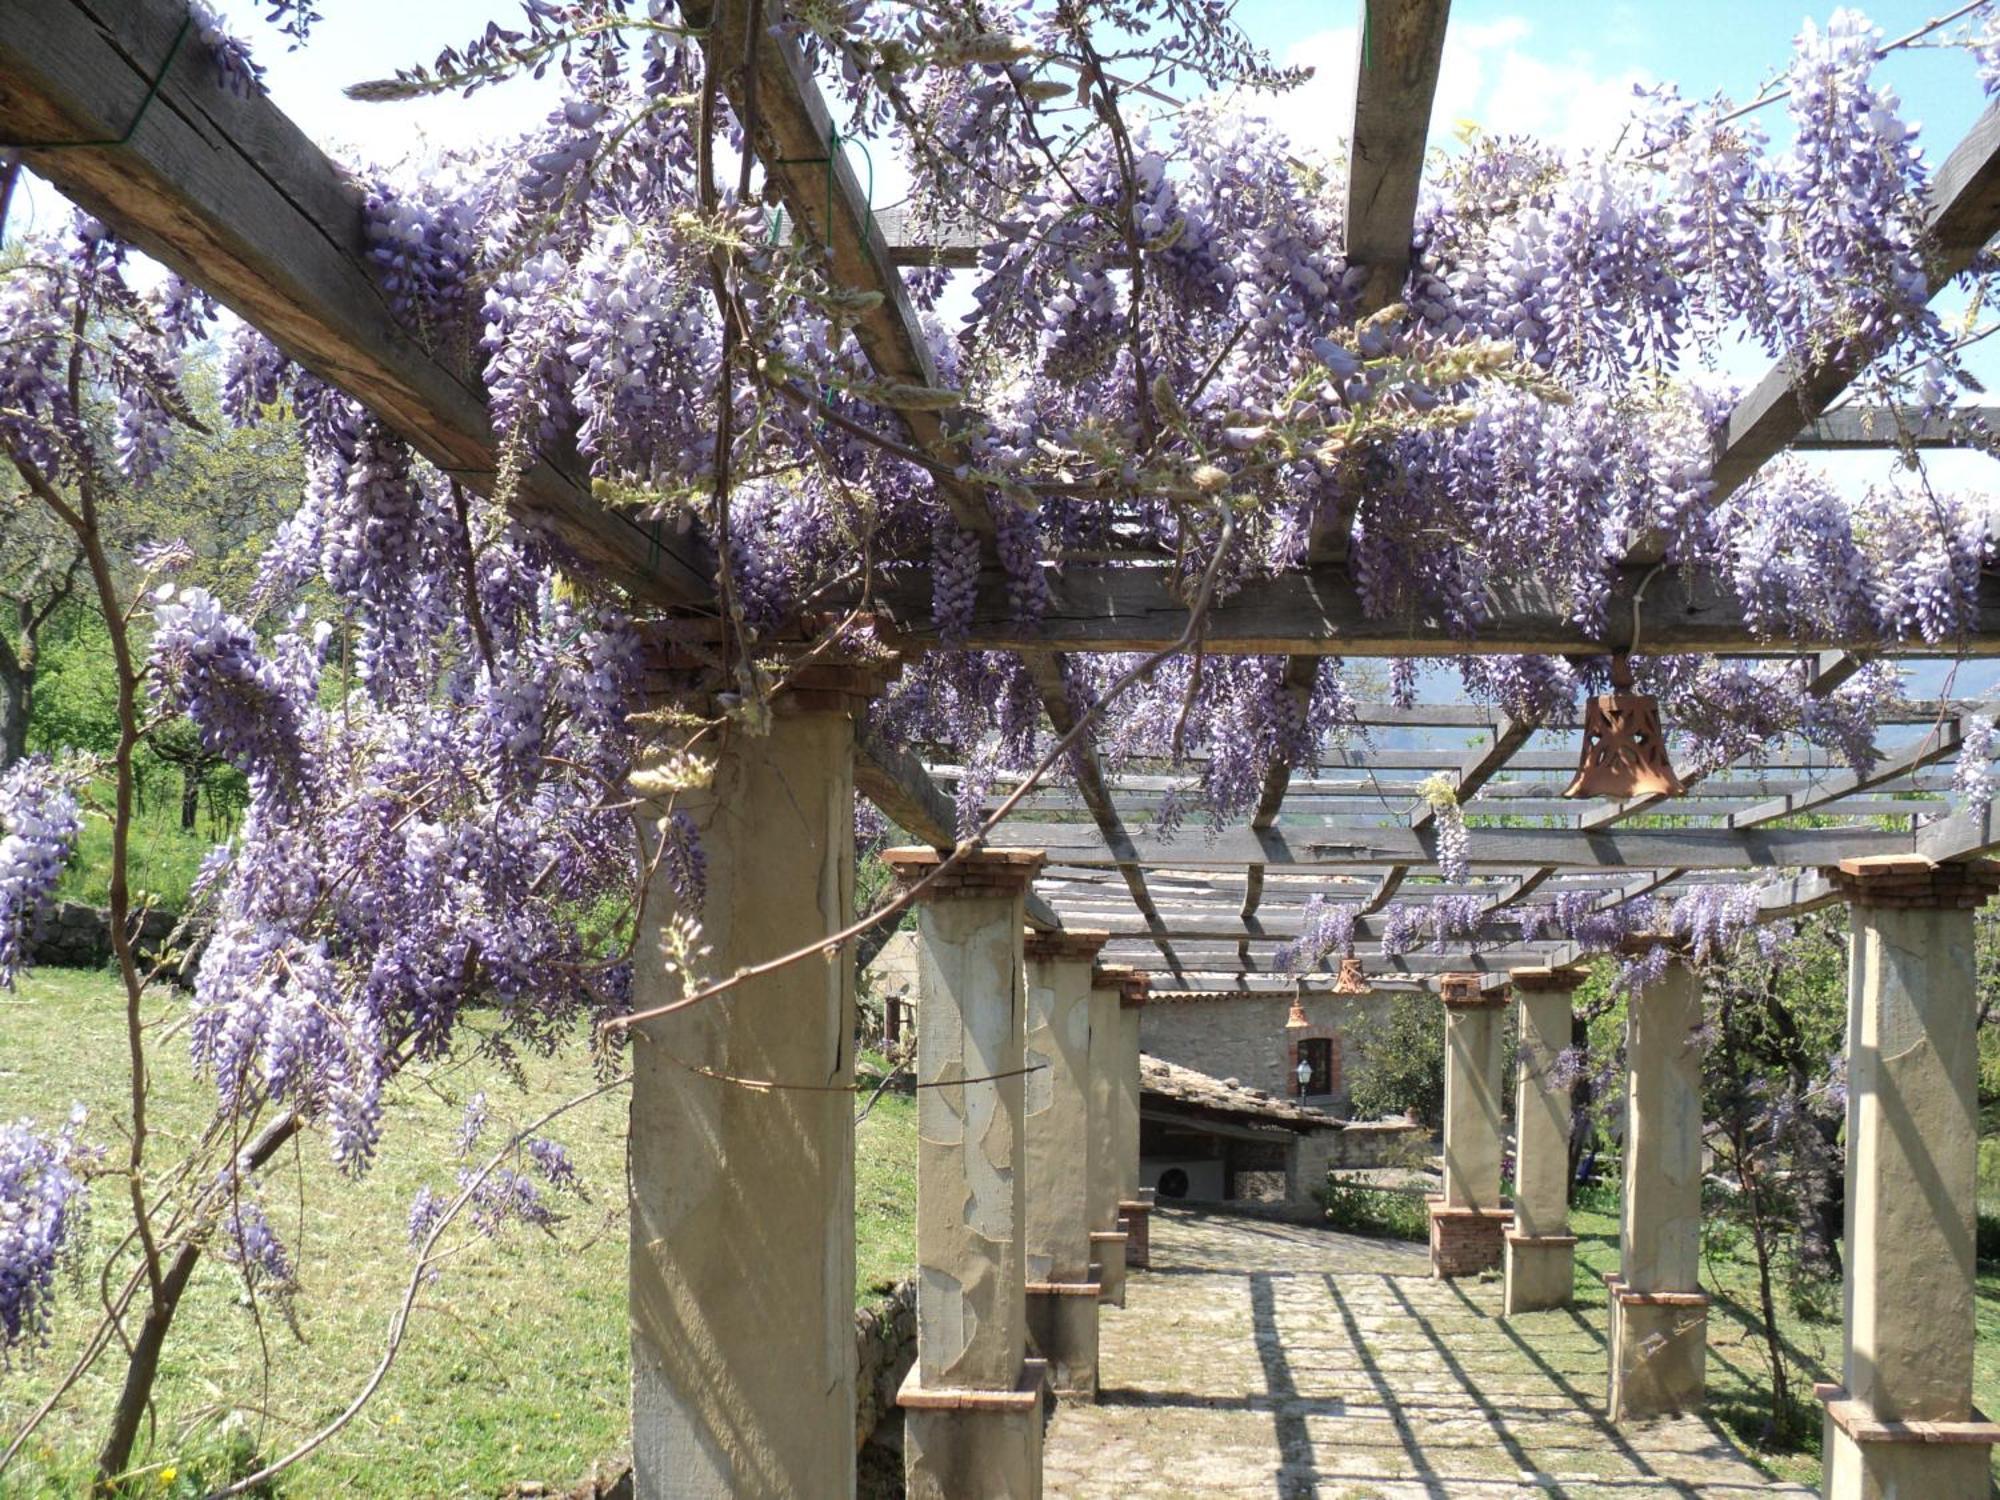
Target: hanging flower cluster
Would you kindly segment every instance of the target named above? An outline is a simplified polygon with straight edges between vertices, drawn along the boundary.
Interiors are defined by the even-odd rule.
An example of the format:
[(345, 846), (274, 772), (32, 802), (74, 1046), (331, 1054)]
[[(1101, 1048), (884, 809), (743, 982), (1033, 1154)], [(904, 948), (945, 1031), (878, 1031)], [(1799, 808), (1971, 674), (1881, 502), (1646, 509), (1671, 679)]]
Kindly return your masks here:
[(12, 988), (16, 977), (28, 961), (28, 949), (37, 922), (53, 892), (82, 827), (80, 809), (72, 784), (75, 775), (41, 757), (28, 757), (0, 774), (0, 988)]
[(0, 1359), (44, 1337), (59, 1272), (82, 1252), (88, 1200), (87, 1166), (96, 1153), (77, 1139), (85, 1117), (79, 1105), (65, 1124), (54, 1131), (39, 1130), (30, 1119), (0, 1124)]

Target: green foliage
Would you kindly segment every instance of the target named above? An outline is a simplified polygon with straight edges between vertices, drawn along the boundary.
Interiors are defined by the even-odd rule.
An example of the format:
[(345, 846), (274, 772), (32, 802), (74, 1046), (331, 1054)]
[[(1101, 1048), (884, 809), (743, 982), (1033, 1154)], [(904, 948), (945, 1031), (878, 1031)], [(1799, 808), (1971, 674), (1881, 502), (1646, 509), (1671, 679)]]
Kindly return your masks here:
[(1370, 1017), (1352, 1029), (1349, 1038), (1357, 1056), (1349, 1081), (1349, 1106), (1356, 1118), (1376, 1118), (1414, 1111), (1416, 1118), (1435, 1129), (1442, 1119), (1444, 1022), (1442, 1007), (1429, 995), (1397, 995), (1384, 1015)]
[(916, 1097), (889, 1092), (880, 1097), (856, 1131), (855, 1214), (857, 1302), (872, 1292), (886, 1289), (914, 1274), (916, 1263), (915, 1227), (917, 1158)]
[(1411, 1241), (1424, 1241), (1429, 1237), (1428, 1212), (1423, 1198), (1407, 1190), (1344, 1181), (1335, 1177), (1317, 1195), (1325, 1208), (1327, 1220), (1331, 1227), (1350, 1233)]

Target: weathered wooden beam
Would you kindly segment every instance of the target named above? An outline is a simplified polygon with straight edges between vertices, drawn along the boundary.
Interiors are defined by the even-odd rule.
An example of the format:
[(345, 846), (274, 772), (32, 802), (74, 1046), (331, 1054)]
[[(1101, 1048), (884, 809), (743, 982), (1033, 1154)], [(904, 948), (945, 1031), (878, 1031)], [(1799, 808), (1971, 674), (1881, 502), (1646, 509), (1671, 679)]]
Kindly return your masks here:
[[(881, 293), (881, 301), (858, 318), (852, 332), (866, 359), (884, 383), (936, 387), (936, 365), (881, 228), (844, 153), (836, 151), (836, 127), (796, 39), (771, 31), (772, 11), (755, 9), (745, 0), (679, 0), (682, 17), (700, 36), (704, 55), (739, 120), (749, 122), (750, 146), (798, 233), (827, 249), (827, 275), (836, 287)], [(946, 412), (906, 408), (897, 414), (916, 448), (945, 458), (954, 443)], [(936, 486), (960, 525), (990, 545), (994, 529), (983, 499), (961, 486), (943, 480)]]
[[(1361, 0), (1344, 217), (1346, 260), (1368, 272), (1356, 295), (1355, 314), (1364, 318), (1396, 300), (1407, 278), (1426, 141), (1449, 12), (1449, 0)], [(1344, 562), (1352, 523), (1351, 505), (1343, 503), (1312, 521), (1305, 555), (1312, 562)], [(1285, 662), (1285, 690), (1301, 723), (1307, 718), (1319, 664), (1311, 655), (1299, 653)], [(1280, 759), (1268, 769), (1251, 826), (1271, 827), (1285, 798), (1294, 767)], [(1255, 913), (1261, 894), (1261, 871), (1253, 866), (1242, 912), (1246, 919)], [(1376, 903), (1386, 899), (1399, 877), (1386, 877)]]
[(906, 747), (889, 743), (878, 735), (864, 734), (857, 745), (854, 772), (855, 789), (895, 824), (922, 841), (942, 850), (951, 848), (957, 842), (955, 805), (931, 779), (919, 758)]
[[(1842, 828), (1794, 830), (1646, 829), (1596, 833), (1574, 829), (1477, 829), (1470, 838), (1469, 866), (1482, 870), (1546, 865), (1561, 869), (1728, 869), (1817, 867), (1853, 857), (1911, 852), (1913, 835)], [(1166, 841), (1151, 835), (1129, 836), (1123, 850), (1106, 849), (1096, 829), (1060, 824), (1003, 824), (991, 842), (994, 847), (1040, 848), (1063, 863), (1108, 868), (1124, 864), (1191, 869), (1239, 868), (1254, 864), (1359, 868), (1434, 863), (1434, 831), (1398, 829), (1341, 837), (1243, 829), (1211, 836), (1192, 834)]]
[(1420, 179), (1449, 13), (1449, 0), (1361, 0), (1356, 75), (1344, 217), (1347, 261), (1367, 267), (1370, 275), (1360, 294), (1364, 315), (1397, 299), (1407, 276)]
[[(181, 0), (8, 0), (0, 9), (0, 138), (51, 145), (21, 150), (23, 163), (120, 235), (206, 290), (312, 372), (360, 399), (426, 457), (481, 494), (495, 492), (500, 449), (468, 349), (432, 347), (395, 317), (370, 271), (361, 192), (266, 96), (240, 98), (221, 87), (211, 55), (196, 39), (175, 46), (188, 14)], [(652, 604), (703, 604), (712, 597), (712, 569), (680, 536), (655, 535), (596, 500), (583, 465), (570, 453), (541, 456), (509, 491), (516, 511), (548, 524), (583, 563)], [(156, 74), (160, 90), (149, 106), (142, 103)]]
[[(1474, 640), (1462, 639), (1436, 612), (1420, 609), (1381, 619), (1369, 617), (1347, 568), (1325, 563), (1264, 579), (1213, 605), (1204, 622), (1203, 648), (1214, 654), (1329, 654), (1353, 657), (1488, 654), (1602, 655), (1627, 650), (1632, 643), (1632, 595), (1651, 569), (1625, 568), (1613, 589), (1603, 630), (1586, 630), (1571, 620), (1572, 609), (1546, 580), (1525, 578), (1496, 582), (1487, 601), (1489, 619)], [(1015, 619), (1003, 570), (983, 571), (970, 627), (961, 644), (974, 649), (1150, 652), (1168, 648), (1183, 635), (1188, 612), (1168, 570), (1149, 567), (1074, 566), (1047, 573), (1049, 605), (1039, 623), (1024, 626)], [(1736, 601), (1712, 579), (1687, 579), (1677, 571), (1660, 574), (1642, 596), (1638, 627), (1647, 652), (1762, 656), (1853, 647), (1891, 656), (1936, 654), (1925, 644), (1817, 637), (1778, 641), (1753, 632)], [(881, 622), (891, 642), (905, 649), (925, 649), (940, 644), (930, 613), (932, 594), (928, 574), (887, 577), (880, 588)], [(1985, 577), (1964, 654), (2000, 656), (2000, 580)]]
[(1805, 425), (1790, 446), (1804, 451), (1830, 451), (1985, 447), (2000, 427), (2000, 407), (1959, 408), (1944, 416), (1933, 416), (1913, 408), (1845, 407), (1828, 411)]
[[(1753, 828), (1803, 813), (1838, 807), (1843, 797), (1873, 788), (1955, 755), (1963, 740), (1967, 718), (1953, 717), (1938, 725), (1935, 731), (1913, 748), (1883, 758), (1868, 772), (1845, 771), (1831, 774), (1811, 791), (1785, 794), (1730, 816), (1727, 826), (1740, 829)], [(2000, 703), (1985, 708), (1986, 717), (2000, 712)]]
[[(1403, 974), (1430, 976), (1449, 973), (1478, 973), (1503, 975), (1511, 968), (1553, 966), (1571, 950), (1568, 944), (1551, 944), (1532, 947), (1514, 946), (1481, 951), (1457, 948), (1442, 954), (1408, 953), (1386, 958), (1379, 954), (1361, 953), (1365, 967), (1385, 969)], [(1232, 952), (1224, 950), (1187, 960), (1187, 983), (1202, 989), (1210, 976), (1281, 976), (1288, 985), (1304, 980), (1307, 991), (1324, 990), (1332, 971), (1322, 969), (1298, 976), (1258, 954), (1239, 966)], [(1102, 961), (1149, 972), (1156, 970), (1162, 961), (1144, 947), (1113, 944), (1105, 948)]]

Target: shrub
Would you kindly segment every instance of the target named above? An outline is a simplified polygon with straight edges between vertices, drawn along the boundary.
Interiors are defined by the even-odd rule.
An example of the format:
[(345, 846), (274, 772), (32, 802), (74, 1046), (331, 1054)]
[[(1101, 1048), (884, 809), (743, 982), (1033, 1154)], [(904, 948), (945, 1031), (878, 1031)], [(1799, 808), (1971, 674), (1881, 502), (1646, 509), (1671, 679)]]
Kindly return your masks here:
[(1427, 1208), (1422, 1198), (1402, 1189), (1381, 1187), (1332, 1179), (1319, 1195), (1331, 1226), (1355, 1234), (1415, 1241), (1427, 1240), (1429, 1232)]

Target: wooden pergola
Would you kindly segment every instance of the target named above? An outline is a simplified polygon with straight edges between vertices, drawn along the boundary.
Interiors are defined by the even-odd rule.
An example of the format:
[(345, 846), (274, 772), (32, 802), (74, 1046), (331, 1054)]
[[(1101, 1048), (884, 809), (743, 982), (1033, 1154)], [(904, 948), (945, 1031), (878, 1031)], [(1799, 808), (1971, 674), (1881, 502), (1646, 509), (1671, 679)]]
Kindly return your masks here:
[[(1300, 934), (1303, 903), (1316, 896), (1359, 904), (1356, 939), (1371, 976), (1397, 982), (1453, 976), (1454, 1024), (1519, 973), (1560, 973), (1579, 956), (1567, 943), (1521, 941), (1508, 909), (1534, 896), (1586, 892), (1600, 908), (1701, 883), (1757, 881), (1759, 914), (1777, 920), (1854, 894), (1835, 871), (1858, 860), (1958, 866), (2000, 846), (1992, 810), (1953, 806), (1950, 770), (1973, 716), (2000, 714), (2000, 700), (1912, 701), (1891, 716), (1878, 763), (1860, 774), (1780, 745), (1753, 765), (1682, 771), (1682, 798), (1576, 803), (1558, 795), (1575, 758), (1573, 732), (1463, 705), (1363, 705), (1357, 742), (1272, 771), (1243, 826), (1162, 837), (1148, 825), (1176, 776), (1166, 765), (1109, 770), (1086, 748), (1070, 785), (1036, 791), (990, 847), (1046, 855), (1023, 909), (1035, 928), (1103, 934), (1102, 960), (1147, 974), (1154, 989), (1290, 989), (1315, 979), (1284, 973), (1273, 950)], [(365, 401), (429, 460), (486, 494), (501, 466), (483, 394), (470, 371), (397, 320), (371, 274), (358, 189), (269, 99), (216, 89), (208, 59), (174, 44), (186, 18), (182, 0), (10, 0), (0, 18), (0, 132), (39, 176), (256, 326), (302, 366)], [(1870, 639), (1766, 639), (1714, 580), (1664, 571), (1632, 602), (1663, 556), (1657, 537), (1631, 549), (1600, 632), (1582, 629), (1541, 582), (1515, 579), (1490, 599), (1490, 624), (1469, 642), (1422, 612), (1381, 619), (1364, 611), (1344, 552), (1349, 519), (1334, 515), (1313, 535), (1302, 567), (1219, 602), (1203, 624), (1207, 652), (1283, 654), (1288, 688), (1304, 704), (1321, 657), (1616, 653), (1642, 639), (1646, 651), (1796, 660), (1803, 693), (1829, 694), (1871, 656), (1925, 653)], [(869, 206), (834, 138), (828, 109), (796, 45), (771, 35), (746, 48), (747, 0), (681, 0), (726, 94), (752, 124), (751, 145), (798, 234), (827, 246), (830, 281), (883, 295), (854, 332), (883, 381), (934, 386), (932, 361), (899, 273), (903, 266), (968, 263), (965, 246), (912, 242)], [(1370, 43), (1358, 67), (1344, 219), (1348, 262), (1368, 268), (1362, 314), (1393, 302), (1404, 282), (1447, 15), (1447, 0), (1363, 0)], [(1164, 564), (1070, 561), (1048, 579), (1049, 608), (1031, 629), (1012, 621), (989, 514), (979, 494), (943, 476), (936, 491), (989, 561), (966, 647), (1019, 653), (1057, 733), (1072, 730), (1071, 657), (1169, 647), (1188, 625)], [(1963, 435), (1892, 412), (1837, 406), (1861, 366), (1847, 357), (1774, 366), (1738, 403), (1714, 455), (1717, 504), (1785, 451), (1952, 445)], [(543, 450), (509, 502), (550, 526), (580, 560), (654, 612), (713, 615), (713, 562), (689, 536), (663, 535), (599, 504), (573, 449)], [(1930, 290), (1939, 291), (2000, 233), (2000, 108), (1989, 109), (1937, 170), (1929, 212)], [(955, 845), (954, 765), (862, 737), (853, 783), (899, 826), (942, 851)], [(1485, 925), (1431, 953), (1382, 956), (1383, 912), (1398, 897), (1479, 896)], [(928, 580), (890, 565), (877, 589), (886, 637), (909, 653), (937, 647)], [(1444, 772), (1472, 821), (1468, 884), (1435, 880), (1436, 819), (1417, 784)], [(963, 458), (938, 413), (904, 412), (905, 439), (949, 474)], [(1985, 577), (1977, 622), (1953, 655), (2000, 657), (2000, 576)]]

